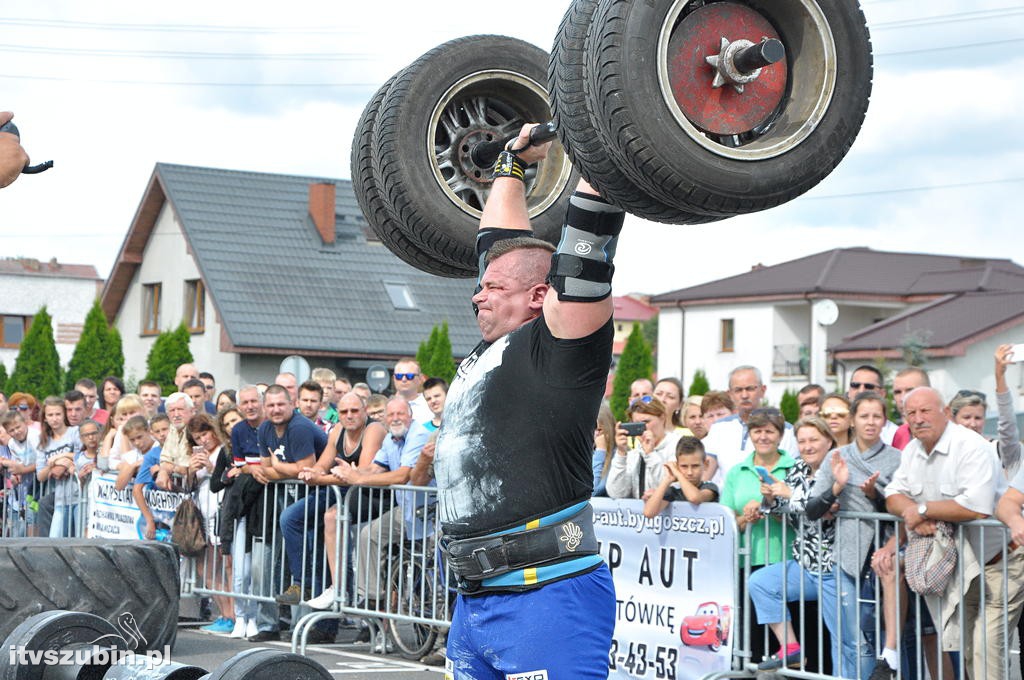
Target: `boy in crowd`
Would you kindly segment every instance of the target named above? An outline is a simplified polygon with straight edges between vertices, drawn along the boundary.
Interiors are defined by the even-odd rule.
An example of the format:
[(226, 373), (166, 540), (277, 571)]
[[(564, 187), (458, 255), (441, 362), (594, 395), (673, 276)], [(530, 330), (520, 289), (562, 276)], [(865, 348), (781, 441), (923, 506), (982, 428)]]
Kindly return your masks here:
[(424, 381), (422, 395), (432, 415), (432, 419), (423, 423), (427, 430), (431, 432), (436, 432), (440, 425), (448, 389), (448, 383), (442, 378), (431, 377)]
[(35, 463), (39, 441), (39, 431), (29, 428), (25, 417), (18, 411), (10, 411), (0, 418), (0, 424), (10, 437), (8, 444), (10, 458), (0, 459), (0, 464), (7, 469), (7, 473), (14, 476), (12, 481), (15, 485), (16, 504), (23, 513), (16, 532), (18, 536), (36, 536), (35, 500), (30, 496), (36, 467)]
[(163, 447), (165, 441), (169, 433), (171, 425), (169, 418), (165, 413), (157, 413), (150, 421), (149, 429), (151, 434), (156, 440), (160, 448)]
[(154, 476), (159, 470), (161, 448), (151, 433), (144, 417), (140, 416), (134, 416), (126, 422), (122, 429), (123, 434), (127, 437), (132, 447), (138, 450), (142, 457), (141, 462), (132, 487), (133, 498), (140, 510), (145, 523), (143, 534), (146, 539), (154, 539), (156, 530), (156, 523), (145, 496), (144, 490), (155, 488)]
[(706, 502), (718, 502), (719, 490), (713, 482), (701, 480), (707, 467), (707, 458), (702, 442), (695, 437), (682, 437), (676, 445), (676, 460), (665, 463), (666, 472), (659, 485), (649, 496), (644, 505), (644, 516), (653, 517), (663, 511), (672, 501), (687, 501), (695, 505)]

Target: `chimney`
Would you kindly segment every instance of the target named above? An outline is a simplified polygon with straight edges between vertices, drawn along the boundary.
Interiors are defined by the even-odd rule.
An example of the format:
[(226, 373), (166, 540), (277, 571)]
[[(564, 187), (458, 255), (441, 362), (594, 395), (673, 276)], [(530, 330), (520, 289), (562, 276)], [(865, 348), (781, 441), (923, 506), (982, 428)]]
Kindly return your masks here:
[(335, 194), (336, 188), (334, 183), (315, 183), (309, 185), (309, 213), (324, 244), (332, 244), (336, 241), (335, 222)]

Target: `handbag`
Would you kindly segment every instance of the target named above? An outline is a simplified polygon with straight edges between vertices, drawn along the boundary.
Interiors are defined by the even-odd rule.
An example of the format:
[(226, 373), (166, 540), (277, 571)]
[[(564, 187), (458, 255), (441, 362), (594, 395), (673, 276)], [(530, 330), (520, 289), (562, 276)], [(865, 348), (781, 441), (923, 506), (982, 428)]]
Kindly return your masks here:
[(921, 595), (940, 595), (944, 594), (956, 570), (958, 553), (954, 539), (954, 528), (952, 523), (937, 521), (935, 534), (931, 535), (920, 535), (910, 531), (904, 558), (904, 566), (907, 584), (914, 591)]
[(209, 544), (206, 534), (205, 520), (195, 500), (191, 498), (185, 498), (179, 504), (175, 514), (171, 530), (171, 542), (178, 547), (180, 554), (189, 557), (195, 557), (202, 554)]

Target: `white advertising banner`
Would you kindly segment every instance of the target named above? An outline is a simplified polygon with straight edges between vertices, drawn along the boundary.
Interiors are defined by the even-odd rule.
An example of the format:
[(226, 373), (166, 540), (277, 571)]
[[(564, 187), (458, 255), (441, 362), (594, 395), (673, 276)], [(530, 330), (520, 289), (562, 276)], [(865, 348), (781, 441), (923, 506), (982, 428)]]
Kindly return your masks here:
[(643, 501), (594, 498), (595, 526), (601, 554), (612, 571), (616, 592), (616, 624), (609, 660), (609, 678), (655, 678), (671, 680), (693, 679), (730, 668), (733, 640), (736, 631), (734, 593), (735, 538), (736, 529), (733, 511), (714, 503), (694, 505), (684, 502), (671, 503), (667, 509), (652, 519), (643, 517)]
[[(116, 475), (112, 473), (102, 475), (94, 475), (89, 484), (89, 508), (88, 529), (90, 537), (125, 539), (144, 539), (145, 521), (133, 497), (131, 484), (119, 492), (115, 487)], [(179, 503), (191, 494), (174, 493), (157, 489), (148, 489), (144, 493), (156, 525), (156, 540), (170, 541), (170, 528)]]

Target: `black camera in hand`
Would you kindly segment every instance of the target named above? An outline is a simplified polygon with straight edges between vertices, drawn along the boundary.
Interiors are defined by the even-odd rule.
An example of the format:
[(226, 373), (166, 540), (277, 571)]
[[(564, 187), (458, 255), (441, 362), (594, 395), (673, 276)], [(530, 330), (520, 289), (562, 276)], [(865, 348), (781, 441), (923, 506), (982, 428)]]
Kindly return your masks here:
[(621, 428), (626, 432), (628, 436), (633, 437), (641, 436), (646, 430), (646, 422), (627, 422), (620, 425)]

